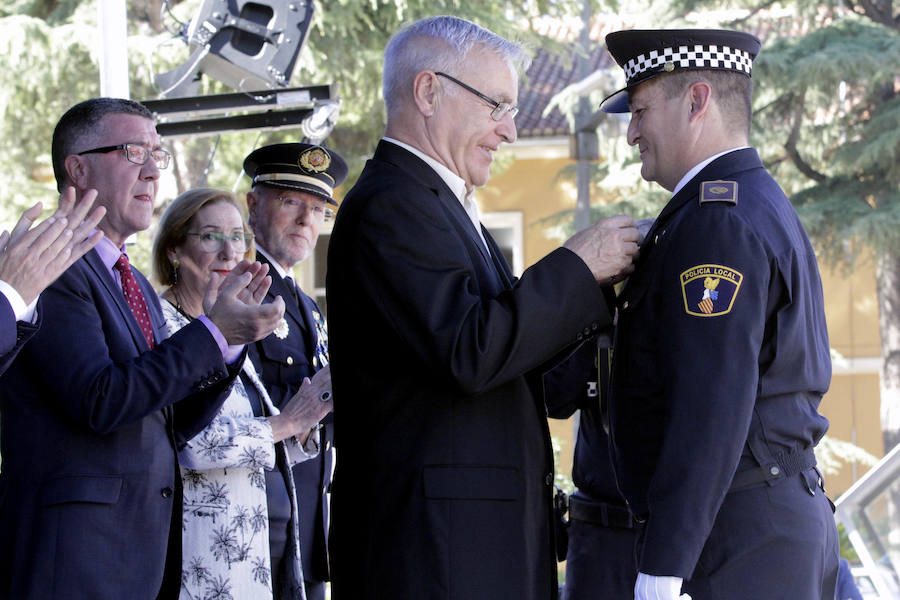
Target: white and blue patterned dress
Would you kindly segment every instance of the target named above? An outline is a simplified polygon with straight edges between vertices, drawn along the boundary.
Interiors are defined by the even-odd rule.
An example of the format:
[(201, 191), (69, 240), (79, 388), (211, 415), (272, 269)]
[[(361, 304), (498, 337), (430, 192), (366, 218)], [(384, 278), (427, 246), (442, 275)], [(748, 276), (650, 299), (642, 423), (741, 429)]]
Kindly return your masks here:
[[(279, 600), (305, 600), (299, 542), (297, 496), (290, 468), (282, 469), (291, 503), (291, 513), (289, 549), (284, 558), (287, 564), (284, 590), (273, 597), (268, 532), (268, 516), (264, 470), (276, 468), (276, 453), (284, 453), (280, 464), (291, 465), (311, 458), (317, 454), (318, 432), (311, 435), (306, 448), (302, 448), (295, 437), (275, 444), (267, 417), (255, 417), (241, 377), (235, 380), (230, 393), (214, 420), (178, 453), (184, 487), (182, 583), (180, 600), (234, 600), (275, 598)], [(270, 415), (278, 412), (272, 402), (248, 357), (242, 367)], [(166, 300), (161, 302), (169, 336), (190, 321)]]

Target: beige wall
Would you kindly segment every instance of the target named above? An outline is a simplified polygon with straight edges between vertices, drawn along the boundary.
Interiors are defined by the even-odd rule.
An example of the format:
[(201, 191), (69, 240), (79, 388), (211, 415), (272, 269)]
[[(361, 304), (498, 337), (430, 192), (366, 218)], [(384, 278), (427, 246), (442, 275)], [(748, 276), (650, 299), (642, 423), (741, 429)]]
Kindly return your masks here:
[[(831, 387), (822, 402), (820, 412), (829, 419), (830, 425), (828, 435), (834, 438), (851, 442), (879, 458), (884, 454), (879, 417), (880, 401), (879, 379), (880, 355), (880, 343), (874, 267), (870, 262), (861, 262), (850, 273), (821, 264), (827, 319), (831, 347), (844, 358), (834, 363)], [(831, 495), (838, 496), (864, 474), (868, 467), (852, 463), (844, 465), (839, 474), (828, 476), (828, 490)]]
[[(853, 272), (845, 273), (821, 265), (831, 346), (846, 359), (845, 364), (836, 366), (830, 390), (822, 402), (820, 410), (831, 421), (829, 436), (855, 443), (878, 457), (883, 456), (879, 420), (879, 381), (877, 363), (880, 352), (875, 291), (874, 268), (869, 264), (859, 264)], [(489, 184), (477, 193), (482, 211), (520, 211), (523, 216), (524, 263), (526, 268), (558, 246), (561, 241), (548, 238), (544, 227), (535, 224), (538, 220), (575, 207), (575, 191), (572, 183), (556, 181), (557, 174), (570, 162), (566, 159), (520, 159), (493, 176)], [(570, 475), (574, 442), (574, 420), (560, 421), (550, 419), (551, 433), (561, 442), (560, 471)], [(836, 497), (864, 473), (866, 468), (851, 464), (844, 466), (839, 474), (828, 477), (829, 495)]]

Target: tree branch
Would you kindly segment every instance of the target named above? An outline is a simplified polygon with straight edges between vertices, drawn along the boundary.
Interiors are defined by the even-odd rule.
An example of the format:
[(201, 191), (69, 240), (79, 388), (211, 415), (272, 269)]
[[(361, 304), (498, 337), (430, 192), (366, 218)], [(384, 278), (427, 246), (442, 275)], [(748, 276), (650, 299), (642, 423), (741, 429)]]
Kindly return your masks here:
[(827, 176), (817, 171), (807, 162), (801, 156), (797, 148), (797, 143), (799, 136), (804, 111), (805, 89), (795, 95), (796, 106), (794, 110), (792, 127), (788, 138), (784, 145), (786, 151), (791, 160), (799, 171), (804, 175), (817, 182), (822, 182), (826, 180)]
[(863, 9), (863, 14), (868, 18), (876, 22), (889, 28), (893, 27), (894, 21), (890, 11), (890, 4), (888, 4), (888, 11), (871, 0), (858, 0)]
[(749, 20), (758, 13), (770, 7), (779, 0), (766, 0), (766, 1), (752, 9), (750, 13), (743, 17), (732, 21), (728, 23), (728, 26), (732, 28), (738, 27)]

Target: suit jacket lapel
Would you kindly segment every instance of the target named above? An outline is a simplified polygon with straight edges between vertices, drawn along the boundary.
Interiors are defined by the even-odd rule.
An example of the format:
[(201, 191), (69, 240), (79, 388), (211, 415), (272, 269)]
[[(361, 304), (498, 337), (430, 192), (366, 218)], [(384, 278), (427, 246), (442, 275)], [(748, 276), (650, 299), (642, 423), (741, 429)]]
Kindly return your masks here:
[(272, 284), (266, 296), (272, 301), (276, 295), (281, 295), (285, 302), (286, 310), (285, 318), (293, 320), (300, 329), (303, 337), (307, 357), (315, 356), (311, 353), (315, 350), (315, 324), (312, 319), (304, 294), (297, 287), (297, 294), (299, 302), (294, 303), (294, 296), (289, 289), (289, 283), (283, 278), (278, 273), (268, 260), (259, 252), (256, 259), (270, 265), (270, 274), (272, 278)]
[[(132, 312), (125, 299), (123, 291), (117, 284), (95, 250), (90, 250), (84, 258), (95, 274), (97, 278), (109, 293), (113, 302), (118, 308), (122, 318), (122, 322), (129, 331), (134, 342), (140, 352), (149, 350), (146, 340)], [(156, 323), (154, 323), (154, 333), (158, 336)], [(157, 336), (157, 340), (163, 339)]]
[(307, 356), (310, 357), (310, 363), (315, 365), (312, 359), (317, 356), (316, 348), (317, 334), (317, 329), (315, 321), (312, 314), (315, 309), (311, 299), (303, 293), (299, 293), (302, 308), (301, 313), (304, 325), (306, 328), (305, 337)]
[(485, 272), (493, 275), (495, 285), (504, 287), (503, 279), (479, 234), (462, 204), (439, 175), (426, 163), (417, 156), (404, 148), (382, 140), (377, 147), (373, 159), (382, 161), (395, 165), (422, 184), (432, 190), (442, 202), (458, 230), (464, 234), (469, 243), (477, 249), (482, 261)]
[(306, 322), (302, 315), (299, 305), (294, 302), (294, 296), (288, 288), (288, 283), (279, 274), (273, 265), (261, 253), (257, 253), (257, 261), (270, 265), (269, 274), (272, 279), (272, 283), (266, 297), (271, 301), (274, 300), (275, 296), (281, 296), (285, 303), (286, 318), (289, 317), (297, 323), (301, 327), (306, 327)]

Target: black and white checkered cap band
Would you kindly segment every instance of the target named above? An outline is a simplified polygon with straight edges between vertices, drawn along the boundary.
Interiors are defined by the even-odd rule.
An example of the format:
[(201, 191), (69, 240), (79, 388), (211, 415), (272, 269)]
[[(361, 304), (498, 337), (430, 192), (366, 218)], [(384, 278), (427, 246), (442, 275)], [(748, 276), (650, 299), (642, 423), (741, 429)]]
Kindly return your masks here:
[(752, 58), (748, 52), (726, 46), (710, 45), (694, 45), (653, 51), (638, 56), (628, 61), (623, 67), (628, 82), (643, 73), (649, 71), (656, 72), (667, 63), (672, 63), (675, 68), (704, 69), (718, 69), (738, 71), (745, 73), (749, 76), (751, 72)]

